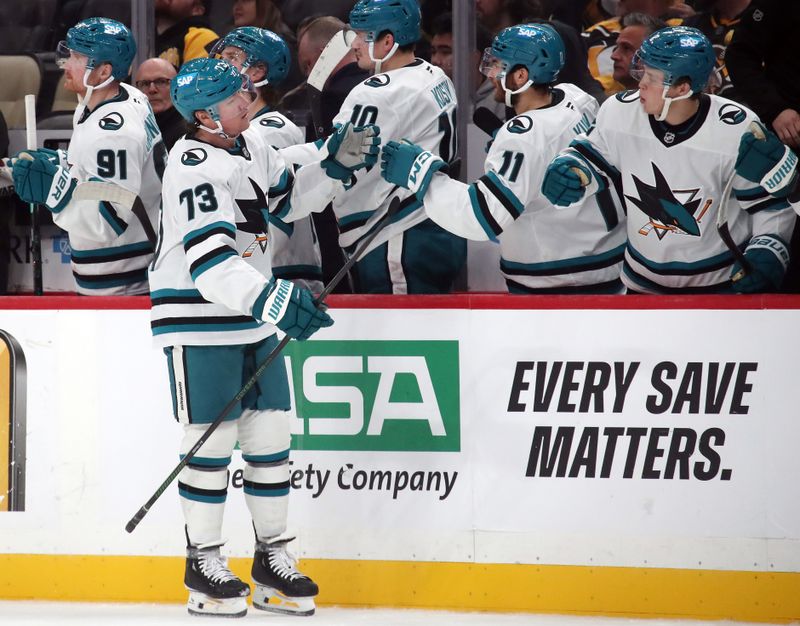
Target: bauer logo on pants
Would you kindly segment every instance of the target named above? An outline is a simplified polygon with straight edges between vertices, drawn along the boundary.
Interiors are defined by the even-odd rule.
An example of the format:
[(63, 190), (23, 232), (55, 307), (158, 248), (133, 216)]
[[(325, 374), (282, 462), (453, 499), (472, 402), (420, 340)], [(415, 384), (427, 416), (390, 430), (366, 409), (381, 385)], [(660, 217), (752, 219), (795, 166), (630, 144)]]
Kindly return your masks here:
[(26, 416), (26, 362), (21, 346), (10, 334), (0, 329), (0, 409), (0, 512), (25, 510), (25, 460)]
[(290, 343), (287, 349), (287, 366), (292, 378), (293, 403), (297, 412), (293, 446), (297, 449), (327, 450), (412, 451), (460, 451), (459, 358), (457, 341), (311, 341)]

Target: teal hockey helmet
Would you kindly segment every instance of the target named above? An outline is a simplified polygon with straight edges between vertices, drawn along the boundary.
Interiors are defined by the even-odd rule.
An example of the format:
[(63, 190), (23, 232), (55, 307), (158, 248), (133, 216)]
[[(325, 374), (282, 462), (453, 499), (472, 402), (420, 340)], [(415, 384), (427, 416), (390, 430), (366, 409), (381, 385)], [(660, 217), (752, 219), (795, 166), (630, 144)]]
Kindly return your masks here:
[(683, 79), (688, 79), (692, 92), (701, 92), (708, 82), (716, 63), (716, 54), (710, 41), (700, 30), (691, 27), (677, 26), (658, 30), (645, 39), (632, 60), (631, 68), (631, 76), (638, 81), (643, 77), (645, 66), (662, 71), (664, 75), (664, 86), (671, 86)]
[(517, 66), (525, 66), (532, 84), (547, 84), (555, 82), (565, 62), (565, 49), (561, 36), (548, 24), (521, 24), (505, 28), (495, 37), (490, 48), (485, 49), (480, 71), (488, 75), (494, 72), (495, 77), (499, 78)]
[(267, 67), (266, 77), (255, 86), (269, 84), (276, 85), (282, 82), (288, 76), (291, 59), (291, 55), (288, 45), (280, 36), (269, 30), (251, 26), (236, 28), (219, 40), (211, 50), (211, 56), (217, 56), (222, 57), (223, 50), (228, 47), (235, 47), (240, 49), (246, 54), (243, 64), (243, 70), (263, 62)]
[(69, 52), (73, 51), (84, 55), (88, 58), (87, 69), (91, 70), (104, 63), (109, 63), (112, 68), (112, 75), (114, 79), (121, 80), (127, 77), (136, 52), (136, 43), (130, 30), (123, 24), (115, 20), (101, 17), (93, 17), (81, 21), (68, 30), (65, 41), (59, 42), (57, 53), (59, 59), (63, 60), (69, 57)]
[(401, 46), (417, 42), (421, 35), (421, 12), (417, 0), (358, 0), (349, 14), (349, 25), (354, 30), (367, 32), (366, 41), (373, 41), (384, 31), (391, 32), (397, 44)]
[(222, 59), (196, 58), (183, 65), (178, 73), (171, 81), (170, 93), (174, 106), (186, 121), (196, 122), (194, 111), (205, 110), (215, 122), (220, 122), (218, 105), (231, 96), (241, 91), (252, 91), (252, 85), (247, 76), (240, 73), (233, 65)]

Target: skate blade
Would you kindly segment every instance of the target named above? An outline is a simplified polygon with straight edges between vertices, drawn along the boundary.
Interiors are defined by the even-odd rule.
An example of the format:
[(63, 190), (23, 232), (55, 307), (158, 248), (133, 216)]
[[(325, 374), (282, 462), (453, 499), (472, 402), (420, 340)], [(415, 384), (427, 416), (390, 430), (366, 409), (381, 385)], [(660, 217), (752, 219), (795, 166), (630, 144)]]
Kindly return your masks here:
[(246, 616), (247, 612), (247, 602), (245, 597), (235, 598), (214, 598), (201, 593), (192, 591), (187, 604), (187, 609), (190, 614), (195, 616), (237, 618)]
[(274, 589), (257, 586), (253, 598), (253, 607), (260, 610), (281, 614), (300, 616), (310, 616), (315, 614), (315, 605), (313, 597), (288, 597)]

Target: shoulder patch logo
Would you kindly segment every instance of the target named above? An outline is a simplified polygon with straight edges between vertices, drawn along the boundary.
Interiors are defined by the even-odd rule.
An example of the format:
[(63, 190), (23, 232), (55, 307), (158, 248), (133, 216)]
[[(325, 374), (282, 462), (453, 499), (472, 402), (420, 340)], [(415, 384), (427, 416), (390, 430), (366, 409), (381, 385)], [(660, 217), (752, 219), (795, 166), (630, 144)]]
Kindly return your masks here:
[(380, 74), (370, 78), (363, 83), (366, 85), (375, 88), (377, 88), (388, 85), (391, 79), (387, 74)]
[(521, 134), (530, 131), (533, 126), (533, 121), (528, 115), (521, 115), (514, 118), (507, 123), (506, 127), (509, 132), (516, 134)]
[(124, 123), (123, 117), (118, 112), (112, 112), (100, 119), (99, 124), (100, 128), (104, 130), (115, 131), (120, 129)]
[(285, 126), (285, 121), (278, 117), (265, 117), (260, 120), (259, 124), (266, 127), (281, 128)]
[(722, 123), (729, 125), (734, 125), (742, 123), (746, 118), (745, 110), (734, 104), (729, 103), (722, 106), (719, 111), (719, 118)]
[(181, 156), (181, 163), (188, 166), (195, 166), (200, 164), (207, 159), (207, 154), (205, 150), (201, 148), (193, 148), (184, 152)]
[(626, 103), (634, 102), (639, 99), (639, 95), (638, 90), (626, 90), (628, 91), (623, 91), (616, 94), (615, 97), (618, 101)]

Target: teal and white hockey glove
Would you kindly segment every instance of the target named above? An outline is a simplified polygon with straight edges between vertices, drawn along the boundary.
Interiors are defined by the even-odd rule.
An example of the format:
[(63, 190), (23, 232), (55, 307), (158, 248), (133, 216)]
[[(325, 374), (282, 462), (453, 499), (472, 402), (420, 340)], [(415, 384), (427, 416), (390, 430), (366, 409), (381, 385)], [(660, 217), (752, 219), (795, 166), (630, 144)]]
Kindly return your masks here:
[(253, 316), (275, 325), (289, 336), (302, 341), (307, 339), (319, 329), (333, 325), (333, 319), (322, 309), (316, 306), (311, 292), (287, 280), (271, 278), (263, 294), (256, 302), (253, 312)]
[[(733, 289), (739, 293), (765, 293), (778, 291), (789, 263), (790, 255), (787, 245), (780, 238), (770, 235), (763, 235), (752, 238), (745, 250), (744, 255), (753, 269), (740, 279), (733, 282)], [(741, 265), (737, 261), (731, 269), (731, 277), (735, 277), (741, 269)]]
[(404, 139), (402, 142), (390, 141), (383, 148), (381, 158), (381, 175), (389, 183), (403, 187), (414, 192), (417, 198), (422, 201), (427, 190), (434, 173), (448, 166), (441, 158)]
[(566, 207), (580, 200), (585, 195), (585, 189), (592, 177), (592, 173), (580, 159), (567, 155), (558, 155), (548, 166), (542, 184), (542, 193), (553, 205)]
[(753, 122), (749, 130), (743, 134), (740, 140), (738, 155), (735, 165), (736, 173), (749, 181), (759, 183), (767, 192), (776, 197), (786, 197), (794, 187), (794, 180), (797, 174), (798, 157), (790, 148), (782, 143), (778, 137), (759, 122)]
[(24, 202), (43, 204), (56, 213), (60, 212), (68, 203), (77, 184), (76, 180), (70, 176), (69, 171), (52, 163), (47, 156), (40, 155), (33, 151), (31, 153), (25, 152), (20, 153), (18, 158), (13, 159), (13, 179), (17, 194)]
[(376, 164), (380, 150), (380, 130), (378, 126), (372, 125), (357, 127), (348, 122), (343, 125), (337, 125), (325, 144), (329, 155), (320, 163), (328, 176), (343, 181), (348, 181), (355, 171), (365, 167), (369, 168)]
[(32, 154), (40, 155), (46, 157), (53, 164), (64, 168), (68, 167), (66, 151), (60, 149), (54, 150), (47, 148), (39, 148), (34, 150), (26, 150), (25, 152)]

